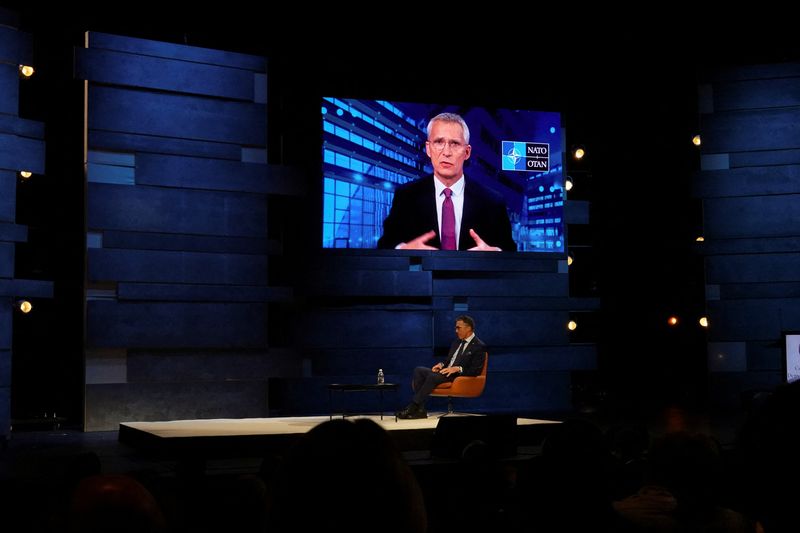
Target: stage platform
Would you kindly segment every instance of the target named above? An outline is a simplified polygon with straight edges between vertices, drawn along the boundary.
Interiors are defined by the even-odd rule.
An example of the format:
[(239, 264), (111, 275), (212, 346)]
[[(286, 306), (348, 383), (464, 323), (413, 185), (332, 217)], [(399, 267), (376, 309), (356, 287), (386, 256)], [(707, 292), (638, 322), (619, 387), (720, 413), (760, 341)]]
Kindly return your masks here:
[[(306, 417), (288, 417), (233, 419), (180, 420), (145, 422), (121, 422), (119, 429), (119, 441), (147, 454), (166, 459), (252, 457), (285, 452), (290, 448), (297, 438), (319, 424), (328, 420), (329, 416), (310, 416)], [(427, 419), (397, 420), (393, 417), (363, 416), (358, 418), (370, 418), (388, 431), (401, 451), (430, 450), (440, 420), (450, 419), (451, 428), (454, 418), (462, 419), (456, 424), (464, 427), (485, 425), (478, 422), (500, 422), (500, 418), (515, 425), (514, 437), (518, 446), (537, 446), (551, 428), (560, 421), (540, 419), (515, 417), (511, 415), (450, 415), (440, 419), (437, 413), (432, 413)]]

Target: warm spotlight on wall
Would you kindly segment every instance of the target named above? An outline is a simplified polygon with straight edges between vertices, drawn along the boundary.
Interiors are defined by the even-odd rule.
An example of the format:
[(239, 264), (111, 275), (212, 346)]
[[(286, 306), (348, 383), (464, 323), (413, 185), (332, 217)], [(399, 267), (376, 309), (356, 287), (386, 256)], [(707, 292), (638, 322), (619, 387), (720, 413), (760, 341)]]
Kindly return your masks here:
[(565, 318), (566, 322), (566, 332), (570, 344), (573, 345), (597, 342), (601, 325), (598, 312), (583, 310), (571, 310)]
[(15, 305), (16, 309), (20, 311), (21, 313), (26, 314), (30, 313), (32, 311), (33, 307), (30, 301), (22, 299), (17, 301)]
[(567, 176), (565, 180), (565, 183), (564, 187), (566, 191), (570, 191), (573, 188), (574, 184), (573, 179), (571, 176)]
[(32, 175), (32, 172), (27, 170), (19, 170), (18, 175), (21, 179), (25, 180), (29, 179)]
[(670, 316), (667, 321), (669, 326), (673, 326), (673, 327), (678, 325), (679, 321), (678, 317), (673, 315), (674, 316)]
[(696, 146), (700, 146), (702, 142), (701, 138), (702, 137), (698, 134), (692, 138), (692, 143)]
[(696, 238), (696, 242), (704, 242), (704, 238), (703, 236), (699, 236)]
[(572, 252), (569, 252), (567, 258), (567, 265), (570, 266), (573, 264), (574, 260), (574, 256)]
[(698, 320), (700, 326), (704, 328), (708, 328), (709, 324), (708, 318), (705, 316), (701, 317), (700, 316), (699, 322)]
[(31, 77), (34, 74), (35, 70), (32, 66), (26, 65), (19, 65), (19, 73), (21, 77), (26, 79)]
[(573, 158), (577, 160), (581, 160), (586, 155), (586, 151), (584, 147), (580, 145), (578, 145), (573, 148), (572, 152)]

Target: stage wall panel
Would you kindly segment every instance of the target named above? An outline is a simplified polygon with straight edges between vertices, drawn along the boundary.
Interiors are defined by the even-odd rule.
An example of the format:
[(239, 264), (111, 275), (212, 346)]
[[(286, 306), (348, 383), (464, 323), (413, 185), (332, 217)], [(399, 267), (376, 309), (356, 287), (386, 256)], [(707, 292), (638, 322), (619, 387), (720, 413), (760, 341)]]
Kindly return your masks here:
[(756, 392), (773, 388), (784, 380), (781, 359), (782, 333), (800, 329), (800, 262), (800, 74), (800, 63), (729, 67), (706, 73), (700, 89), (704, 99), (701, 108), (701, 170), (695, 178), (694, 195), (702, 201), (705, 242), (697, 244), (697, 252), (705, 256), (707, 293), (706, 304), (709, 320), (708, 341), (718, 346), (734, 343), (744, 352), (731, 355), (736, 361), (715, 361), (711, 368), (711, 400), (726, 406), (741, 406)]

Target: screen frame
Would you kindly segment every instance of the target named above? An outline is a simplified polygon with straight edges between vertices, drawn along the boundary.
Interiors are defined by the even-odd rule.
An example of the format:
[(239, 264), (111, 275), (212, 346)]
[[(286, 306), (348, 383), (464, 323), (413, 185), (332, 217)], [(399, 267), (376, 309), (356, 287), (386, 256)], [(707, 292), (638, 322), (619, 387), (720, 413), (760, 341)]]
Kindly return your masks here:
[[(782, 378), (785, 383), (790, 383), (800, 379), (800, 331), (794, 330), (782, 332), (782, 345), (781, 349), (782, 355)], [(793, 368), (797, 369), (793, 379), (790, 380), (790, 373)], [(791, 356), (792, 349), (794, 349), (794, 352)]]
[[(327, 97), (348, 100), (370, 100), (425, 105), (440, 105), (445, 108), (455, 107), (463, 109), (518, 111), (536, 113), (551, 113), (559, 115), (560, 157), (550, 163), (560, 165), (562, 196), (560, 229), (563, 243), (560, 250), (525, 250), (494, 252), (490, 254), (465, 254), (466, 250), (449, 251), (441, 250), (402, 250), (396, 249), (329, 247), (324, 246), (322, 233), (318, 233), (316, 239), (318, 252), (327, 255), (406, 256), (419, 256), (450, 257), (463, 259), (471, 255), (485, 260), (491, 255), (501, 256), (507, 259), (512, 256), (518, 258), (529, 258), (533, 260), (549, 259), (554, 260), (565, 260), (569, 254), (568, 193), (564, 187), (568, 173), (567, 129), (564, 123), (565, 116), (563, 111), (556, 111), (542, 107), (535, 109), (529, 107), (495, 102), (488, 104), (479, 102), (442, 104), (438, 104), (432, 99), (382, 98), (373, 96), (353, 94), (346, 96), (337, 95), (333, 93), (319, 97), (323, 103)], [(324, 215), (325, 178), (324, 165), (325, 130), (319, 127), (319, 155), (321, 179), (314, 180), (319, 206), (318, 231), (322, 230)]]

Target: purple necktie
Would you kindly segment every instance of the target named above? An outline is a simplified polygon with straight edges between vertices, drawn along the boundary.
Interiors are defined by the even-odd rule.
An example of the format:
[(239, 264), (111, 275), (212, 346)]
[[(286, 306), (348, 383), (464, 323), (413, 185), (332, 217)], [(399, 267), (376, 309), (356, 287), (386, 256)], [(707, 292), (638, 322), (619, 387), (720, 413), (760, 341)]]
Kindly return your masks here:
[(445, 198), (442, 205), (441, 243), (443, 250), (456, 250), (455, 213), (454, 205), (451, 198), (452, 190), (446, 187), (443, 191)]

